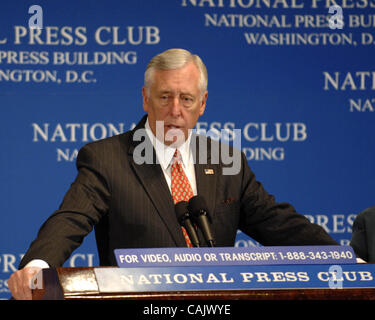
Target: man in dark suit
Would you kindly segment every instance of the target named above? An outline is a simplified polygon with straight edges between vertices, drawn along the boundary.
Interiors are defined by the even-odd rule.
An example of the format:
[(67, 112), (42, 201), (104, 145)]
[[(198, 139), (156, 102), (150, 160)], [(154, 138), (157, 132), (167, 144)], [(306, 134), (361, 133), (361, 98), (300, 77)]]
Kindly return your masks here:
[(375, 263), (375, 205), (366, 209), (359, 213), (354, 221), (353, 225), (353, 229), (352, 238), (350, 244), (353, 248), (357, 256), (363, 260), (370, 263)]
[[(219, 156), (224, 146), (207, 138), (194, 135), (191, 131), (205, 110), (207, 98), (207, 70), (199, 57), (181, 49), (172, 49), (158, 55), (151, 60), (145, 72), (145, 84), (142, 90), (144, 111), (148, 113), (132, 131), (86, 145), (81, 149), (77, 158), (78, 175), (65, 197), (59, 209), (42, 226), (35, 241), (31, 245), (20, 264), (20, 270), (14, 273), (9, 280), (9, 288), (15, 298), (31, 298), (28, 280), (41, 267), (59, 267), (81, 243), (86, 235), (95, 227), (99, 256), (101, 265), (116, 265), (113, 249), (120, 248), (164, 247), (187, 246), (176, 216), (171, 191), (171, 161), (177, 148), (180, 153), (184, 171), (191, 186), (193, 194), (203, 196), (212, 217), (212, 227), (217, 246), (234, 246), (237, 229), (241, 230), (264, 245), (333, 245), (337, 244), (322, 228), (309, 222), (304, 216), (297, 213), (291, 205), (284, 203), (276, 203), (273, 196), (268, 194), (250, 169), (244, 154), (232, 148), (228, 149), (233, 161), (230, 165)], [(205, 243), (202, 233), (198, 233), (201, 243)]]

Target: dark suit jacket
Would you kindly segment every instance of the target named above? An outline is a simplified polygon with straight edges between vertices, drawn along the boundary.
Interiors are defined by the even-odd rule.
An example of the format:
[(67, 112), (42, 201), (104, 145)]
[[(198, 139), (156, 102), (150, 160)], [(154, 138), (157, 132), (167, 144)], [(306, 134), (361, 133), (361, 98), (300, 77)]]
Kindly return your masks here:
[[(141, 143), (151, 143), (147, 138), (143, 141), (133, 141), (134, 131), (145, 126), (146, 116), (134, 130), (109, 138), (88, 144), (81, 149), (77, 158), (78, 175), (65, 197), (59, 209), (42, 226), (35, 241), (31, 245), (20, 264), (20, 268), (33, 259), (43, 259), (52, 267), (61, 266), (81, 243), (84, 237), (95, 228), (100, 261), (100, 265), (116, 265), (113, 250), (117, 248), (170, 247), (187, 246), (174, 212), (174, 204), (160, 165), (156, 164), (137, 164), (133, 158), (135, 148)], [(238, 228), (264, 245), (320, 245), (337, 244), (322, 228), (309, 222), (304, 216), (297, 213), (291, 205), (284, 203), (276, 203), (273, 196), (269, 195), (255, 177), (248, 165), (246, 157), (241, 153), (241, 171), (235, 175), (221, 175), (224, 163), (211, 164), (210, 149), (215, 142), (207, 139), (208, 164), (195, 164), (198, 194), (204, 197), (212, 217), (212, 226), (217, 246), (233, 246)], [(213, 169), (214, 174), (205, 174), (205, 169)], [(201, 243), (205, 243), (200, 233)], [(193, 139), (202, 139), (194, 135)]]
[(375, 206), (372, 207), (368, 208), (357, 215), (356, 219), (354, 220), (352, 237), (350, 245), (352, 246), (357, 256), (368, 262), (375, 263)]

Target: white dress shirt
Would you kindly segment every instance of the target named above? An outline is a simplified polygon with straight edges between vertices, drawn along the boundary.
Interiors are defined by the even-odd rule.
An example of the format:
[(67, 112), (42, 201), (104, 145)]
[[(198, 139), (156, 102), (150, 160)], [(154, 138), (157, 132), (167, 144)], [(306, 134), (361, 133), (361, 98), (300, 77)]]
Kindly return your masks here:
[[(145, 125), (146, 132), (156, 152), (157, 157), (163, 172), (170, 191), (171, 191), (171, 162), (176, 149), (166, 145), (155, 137), (155, 136), (152, 132), (147, 118)], [(190, 146), (192, 132), (190, 131), (189, 135), (187, 140), (177, 148), (181, 155), (182, 160), (182, 164), (184, 171), (187, 176), (193, 191), (194, 195), (197, 195), (197, 190), (195, 172), (193, 156)]]

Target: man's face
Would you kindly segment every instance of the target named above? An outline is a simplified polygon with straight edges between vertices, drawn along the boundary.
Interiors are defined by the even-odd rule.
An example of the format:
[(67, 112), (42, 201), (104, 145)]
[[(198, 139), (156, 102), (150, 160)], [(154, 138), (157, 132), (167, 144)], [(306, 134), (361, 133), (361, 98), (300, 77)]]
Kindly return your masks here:
[[(177, 134), (183, 132), (184, 141), (188, 136), (188, 130), (194, 128), (198, 118), (204, 113), (208, 92), (206, 91), (202, 96), (199, 86), (199, 70), (192, 61), (180, 69), (168, 70), (154, 70), (153, 79), (149, 89), (149, 96), (147, 96), (147, 91), (144, 86), (142, 90), (144, 111), (148, 113), (149, 126), (156, 137), (161, 128), (164, 138), (164, 142), (167, 146), (176, 141), (177, 138), (172, 139), (167, 137), (179, 135)], [(156, 121), (164, 121), (163, 126), (156, 129)]]

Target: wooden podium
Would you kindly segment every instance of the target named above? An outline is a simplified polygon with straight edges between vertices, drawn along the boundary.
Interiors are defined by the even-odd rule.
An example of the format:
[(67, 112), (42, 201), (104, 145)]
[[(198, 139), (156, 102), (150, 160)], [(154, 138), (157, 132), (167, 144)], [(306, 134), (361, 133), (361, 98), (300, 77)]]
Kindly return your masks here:
[(81, 299), (86, 300), (375, 300), (375, 288), (363, 289), (322, 289), (264, 290), (231, 290), (197, 291), (159, 292), (125, 292), (103, 293), (100, 292), (94, 270), (98, 268), (114, 268), (112, 267), (95, 267), (93, 268), (86, 267), (82, 268), (68, 268), (42, 269), (42, 285), (32, 291), (33, 300), (77, 300)]

